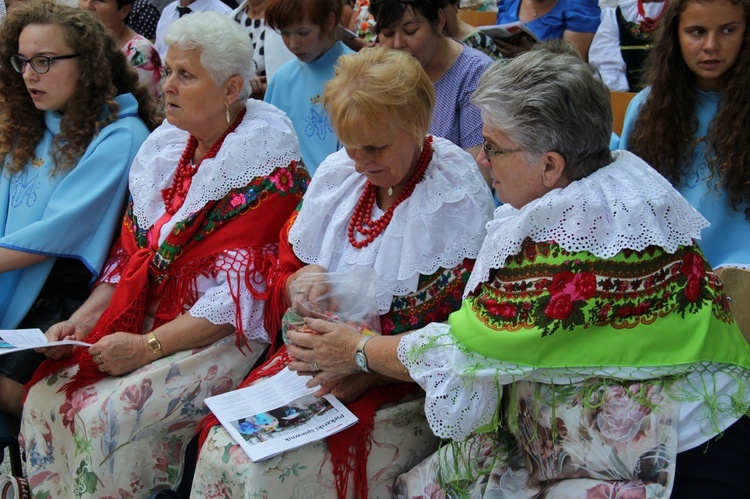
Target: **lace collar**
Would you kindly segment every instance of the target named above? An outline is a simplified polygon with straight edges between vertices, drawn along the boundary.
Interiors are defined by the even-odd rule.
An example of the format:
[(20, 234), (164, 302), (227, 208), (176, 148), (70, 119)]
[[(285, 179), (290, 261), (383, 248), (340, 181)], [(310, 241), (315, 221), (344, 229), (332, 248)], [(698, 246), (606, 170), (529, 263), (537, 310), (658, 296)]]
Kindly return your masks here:
[[(254, 178), (269, 175), (274, 169), (287, 166), (294, 160), (299, 161), (300, 155), (297, 137), (287, 116), (272, 105), (256, 100), (247, 100), (247, 113), (235, 131), (227, 136), (216, 157), (204, 161), (192, 180), (192, 185), (201, 187), (190, 189), (183, 205), (174, 216), (173, 220), (182, 220), (203, 207), (206, 203), (223, 198), (232, 189), (246, 185)], [(135, 159), (130, 174), (130, 189), (134, 203), (134, 213), (142, 227), (151, 227), (165, 212), (161, 191), (169, 187), (172, 183), (179, 159), (185, 148), (189, 134), (164, 121), (145, 141)]]
[(628, 151), (613, 151), (614, 162), (562, 189), (557, 189), (519, 209), (504, 205), (496, 209), (494, 219), (487, 224), (487, 235), (471, 276), (464, 292), (464, 298), (489, 277), (490, 270), (502, 268), (508, 256), (516, 254), (527, 237), (536, 242), (554, 240), (568, 252), (587, 251), (601, 258), (610, 258), (625, 249), (640, 251), (651, 245), (659, 246), (672, 254), (680, 245), (690, 245), (694, 239), (700, 239), (700, 230), (709, 224), (672, 186), (668, 181), (638, 157)]
[[(434, 137), (434, 153), (423, 180), (416, 186), (412, 195), (395, 210), (391, 222), (383, 233), (366, 247), (355, 250), (348, 241), (348, 224), (366, 183), (366, 176), (356, 173), (353, 162), (343, 150), (333, 153), (319, 166), (306, 193), (300, 214), (289, 234), (289, 239), (297, 256), (305, 263), (321, 265), (332, 272), (346, 272), (373, 268), (378, 276), (377, 299), (381, 314), (389, 311), (393, 296), (402, 296), (416, 291), (420, 275), (431, 275), (440, 268), (452, 268), (467, 258), (476, 258), (484, 236), (484, 225), (490, 219), (494, 205), (488, 188), (471, 156), (445, 139)], [(373, 217), (380, 214), (375, 206)]]

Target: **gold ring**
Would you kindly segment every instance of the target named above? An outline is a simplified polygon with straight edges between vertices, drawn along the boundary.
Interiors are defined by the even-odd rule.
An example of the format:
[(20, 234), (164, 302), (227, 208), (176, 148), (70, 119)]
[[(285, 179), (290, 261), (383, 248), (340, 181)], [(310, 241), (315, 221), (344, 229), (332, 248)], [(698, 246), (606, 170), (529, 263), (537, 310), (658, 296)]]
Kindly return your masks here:
[(105, 372), (102, 365), (99, 365), (98, 368), (101, 372)]
[(321, 371), (316, 361), (315, 363), (314, 360), (311, 364), (314, 371)]
[(95, 356), (95, 362), (100, 365), (104, 364), (103, 363), (101, 356), (101, 353), (100, 353)]

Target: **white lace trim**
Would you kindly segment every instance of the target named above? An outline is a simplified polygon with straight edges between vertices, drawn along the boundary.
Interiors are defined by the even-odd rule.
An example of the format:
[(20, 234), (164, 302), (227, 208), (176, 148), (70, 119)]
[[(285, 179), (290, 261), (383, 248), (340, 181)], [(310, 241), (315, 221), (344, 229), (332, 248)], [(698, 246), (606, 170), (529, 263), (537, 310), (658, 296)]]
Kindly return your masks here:
[(746, 401), (750, 390), (745, 384), (741, 385), (719, 365), (701, 363), (676, 366), (605, 367), (544, 369), (498, 361), (469, 350), (454, 339), (447, 324), (434, 323), (402, 337), (397, 348), (398, 358), (408, 370), (410, 375), (425, 391), (425, 413), (431, 429), (438, 437), (462, 441), (476, 430), (491, 423), (497, 411), (504, 386), (520, 380), (565, 385), (582, 382), (592, 377), (612, 377), (620, 379), (652, 379), (661, 375), (668, 376), (681, 375), (686, 378), (682, 389), (687, 395), (685, 401), (681, 401), (679, 448), (685, 451), (705, 441), (715, 433), (714, 429), (725, 430), (738, 418), (729, 411), (717, 411), (714, 421), (704, 395), (707, 386), (717, 400), (730, 401), (736, 397)]
[(489, 277), (490, 270), (502, 268), (508, 256), (518, 253), (525, 239), (530, 238), (535, 242), (554, 241), (568, 252), (587, 251), (600, 258), (611, 258), (624, 249), (639, 251), (651, 245), (659, 246), (671, 254), (680, 246), (691, 244), (693, 239), (699, 239), (701, 230), (709, 224), (671, 185), (668, 181), (638, 157), (628, 151), (613, 151), (613, 163), (562, 189), (555, 190), (519, 209), (504, 205), (496, 209), (494, 219), (487, 224), (487, 235), (471, 276), (464, 292), (464, 298)]
[(377, 302), (382, 315), (389, 310), (394, 296), (402, 296), (416, 291), (420, 275), (430, 275), (440, 268), (453, 268), (466, 258), (476, 258), (485, 233), (484, 225), (491, 218), (494, 205), (488, 188), (471, 156), (445, 139), (433, 137), (434, 154), (423, 179), (415, 188), (411, 196), (394, 210), (393, 217), (385, 231), (369, 245), (360, 249), (353, 248), (347, 239), (348, 224), (366, 183), (366, 177), (355, 172), (353, 162), (343, 149), (329, 156), (318, 168), (306, 193), (301, 211), (288, 236), (296, 254), (304, 263), (321, 265), (332, 272), (350, 272), (374, 268), (378, 275)]
[[(245, 283), (245, 276), (248, 272), (252, 272), (254, 268), (250, 253), (244, 249), (233, 250), (220, 253), (214, 268), (218, 271), (216, 278), (203, 276), (197, 278), (198, 291), (201, 296), (189, 310), (190, 316), (204, 318), (214, 324), (235, 324), (236, 318), (236, 304), (232, 296), (232, 290), (238, 294), (244, 335), (249, 340), (253, 340), (265, 343), (269, 343), (269, 337), (263, 324), (264, 300), (256, 300), (249, 291)], [(278, 243), (263, 245), (263, 254), (278, 254)], [(267, 288), (265, 281), (260, 281), (256, 279), (251, 284), (256, 291), (263, 293)]]
[[(230, 190), (247, 185), (253, 178), (265, 176), (277, 168), (289, 165), (292, 161), (300, 159), (298, 141), (291, 122), (284, 113), (268, 103), (251, 99), (246, 102), (247, 113), (235, 131), (227, 136), (216, 157), (203, 161), (191, 184), (201, 188), (190, 188), (183, 205), (174, 216), (174, 220), (182, 220), (191, 214), (198, 211), (209, 202), (223, 198)], [(134, 213), (141, 227), (150, 227), (165, 213), (161, 191), (171, 186), (179, 159), (185, 148), (189, 134), (166, 122), (155, 130), (142, 145), (131, 168), (129, 185), (134, 201)]]

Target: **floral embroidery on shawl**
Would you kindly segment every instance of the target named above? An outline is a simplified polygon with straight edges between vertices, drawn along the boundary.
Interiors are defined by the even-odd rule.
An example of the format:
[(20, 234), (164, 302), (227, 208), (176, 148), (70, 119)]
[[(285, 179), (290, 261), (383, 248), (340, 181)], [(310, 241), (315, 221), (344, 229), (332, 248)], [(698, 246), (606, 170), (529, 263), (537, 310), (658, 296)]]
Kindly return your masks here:
[[(288, 167), (275, 170), (272, 174), (266, 177), (257, 177), (244, 187), (231, 190), (227, 195), (218, 202), (201, 223), (202, 224), (191, 238), (191, 241), (201, 241), (239, 215), (245, 214), (260, 207), (263, 200), (275, 193), (283, 197), (290, 195), (301, 197), (305, 191), (309, 182), (309, 176), (300, 169), (296, 161), (292, 161)], [(148, 233), (151, 227), (141, 228), (133, 212), (133, 203), (131, 197), (123, 223), (140, 248), (148, 247)], [(156, 269), (163, 270), (182, 252), (182, 247), (165, 241), (160, 246), (151, 265)], [(198, 213), (194, 213), (185, 219), (177, 222), (171, 232), (176, 235), (187, 231), (195, 222)]]
[[(664, 317), (676, 312), (682, 317), (697, 312), (709, 301), (712, 305), (714, 317), (726, 323), (733, 322), (725, 296), (717, 292), (720, 282), (695, 246), (681, 248), (674, 254), (669, 254), (655, 247), (644, 249), (644, 259), (638, 253), (627, 249), (614, 261), (596, 259), (583, 261), (574, 253), (570, 259), (566, 258), (567, 253), (554, 243), (547, 242), (536, 244), (527, 239), (518, 255), (509, 257), (502, 273), (497, 275), (495, 287), (484, 286), (476, 298), (470, 298), (474, 312), (487, 327), (497, 330), (513, 330), (539, 328), (543, 337), (559, 331), (572, 331), (579, 326), (586, 328), (590, 325), (609, 326), (616, 330), (650, 324), (658, 317)], [(549, 259), (559, 259), (562, 270), (551, 276)]]
[(429, 276), (421, 275), (417, 291), (405, 296), (394, 296), (391, 310), (381, 317), (381, 324), (384, 334), (398, 334), (432, 322), (438, 322), (446, 320), (451, 313), (460, 308), (462, 301), (462, 294), (473, 267), (474, 261), (468, 259), (452, 269), (441, 269)]

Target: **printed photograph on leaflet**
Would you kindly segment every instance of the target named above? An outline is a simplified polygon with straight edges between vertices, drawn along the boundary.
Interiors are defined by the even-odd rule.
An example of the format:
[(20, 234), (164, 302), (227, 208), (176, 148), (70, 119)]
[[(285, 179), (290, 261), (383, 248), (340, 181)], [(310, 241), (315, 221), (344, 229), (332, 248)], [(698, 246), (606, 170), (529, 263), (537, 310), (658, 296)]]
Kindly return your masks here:
[(313, 396), (317, 388), (310, 389), (305, 386), (311, 376), (300, 376), (286, 368), (277, 374), (245, 388), (206, 399), (206, 403), (222, 425), (253, 461), (260, 461), (292, 449), (314, 442), (341, 431), (356, 423), (357, 419), (337, 398), (330, 394), (320, 398)]
[[(282, 406), (231, 422), (243, 439), (250, 444), (265, 442), (277, 438), (284, 438), (299, 434), (298, 430), (309, 421), (313, 427), (320, 423), (323, 418), (319, 417), (329, 410), (335, 410), (331, 404), (324, 398), (318, 398), (310, 395), (298, 399), (291, 403)], [(310, 432), (315, 428), (308, 428)]]

